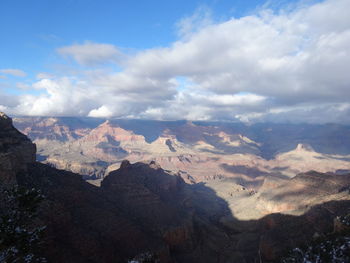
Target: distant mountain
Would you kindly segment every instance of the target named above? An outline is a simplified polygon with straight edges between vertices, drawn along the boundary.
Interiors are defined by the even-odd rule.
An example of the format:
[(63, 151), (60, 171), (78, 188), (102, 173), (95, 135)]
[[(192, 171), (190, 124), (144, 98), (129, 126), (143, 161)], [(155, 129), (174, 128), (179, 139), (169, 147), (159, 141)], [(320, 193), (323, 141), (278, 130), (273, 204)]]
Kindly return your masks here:
[(331, 172), (350, 169), (350, 127), (338, 125), (282, 124), (259, 124), (247, 125), (240, 123), (215, 122), (163, 121), (129, 120), (109, 120), (89, 118), (26, 117), (14, 119), (14, 125), (33, 140), (36, 144), (38, 149), (38, 160), (58, 168), (68, 170), (82, 174), (87, 179), (102, 179), (110, 171), (118, 168), (122, 159), (127, 159), (133, 162), (156, 160), (162, 167), (175, 173), (180, 172), (186, 182), (202, 182), (218, 177), (235, 178), (236, 182), (244, 186), (260, 186), (266, 174), (273, 175), (292, 177), (298, 173), (310, 170), (316, 170), (320, 172)]

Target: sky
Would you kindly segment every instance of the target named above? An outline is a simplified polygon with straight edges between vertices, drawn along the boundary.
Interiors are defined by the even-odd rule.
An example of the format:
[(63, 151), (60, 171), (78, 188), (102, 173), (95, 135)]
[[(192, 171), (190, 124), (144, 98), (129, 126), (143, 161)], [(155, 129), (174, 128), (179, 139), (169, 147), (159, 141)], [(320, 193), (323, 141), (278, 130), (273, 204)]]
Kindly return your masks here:
[(350, 15), (350, 0), (252, 1), (239, 0), (167, 1), (151, 0), (147, 1), (81, 0), (0, 0), (0, 110), (12, 116), (78, 116), (155, 119), (160, 120), (218, 120), (252, 122), (325, 123), (350, 123)]

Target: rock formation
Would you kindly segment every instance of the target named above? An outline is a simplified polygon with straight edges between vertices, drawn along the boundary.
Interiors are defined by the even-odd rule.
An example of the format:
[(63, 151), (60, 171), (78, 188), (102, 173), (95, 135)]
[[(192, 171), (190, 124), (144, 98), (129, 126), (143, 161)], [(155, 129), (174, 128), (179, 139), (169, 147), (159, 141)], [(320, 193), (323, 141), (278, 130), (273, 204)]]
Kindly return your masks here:
[[(41, 207), (39, 217), (41, 222), (47, 226), (45, 240), (46, 244), (45, 255), (50, 262), (124, 262), (128, 259), (146, 251), (150, 251), (158, 256), (162, 262), (175, 262), (179, 258), (183, 262), (192, 262), (192, 258), (202, 258), (201, 252), (204, 248), (213, 254), (218, 253), (218, 247), (208, 246), (198, 247), (201, 239), (201, 234), (197, 233), (195, 215), (189, 203), (189, 190), (181, 177), (167, 173), (155, 162), (131, 164), (127, 161), (122, 162), (121, 168), (109, 175), (99, 188), (86, 183), (79, 175), (53, 168), (47, 165), (35, 162), (35, 146), (12, 126), (11, 119), (4, 115), (0, 116), (2, 166), (7, 162), (12, 165), (8, 170), (1, 169), (1, 181), (11, 180), (23, 187), (39, 189), (46, 197)], [(211, 262), (212, 258), (203, 258), (203, 262)]]
[[(207, 263), (240, 262), (245, 263), (277, 261), (284, 251), (312, 239), (315, 234), (321, 235), (333, 230), (333, 223), (336, 216), (348, 213), (350, 196), (348, 191), (350, 174), (342, 174), (309, 172), (300, 174), (293, 178), (284, 175), (276, 170), (274, 174), (267, 173), (269, 166), (261, 159), (256, 159), (249, 155), (234, 155), (235, 159), (230, 161), (230, 165), (221, 168), (226, 174), (241, 175), (239, 183), (236, 176), (224, 176), (218, 175), (204, 183), (188, 184), (182, 179), (185, 174), (189, 179), (193, 174), (185, 171), (174, 173), (162, 169), (162, 165), (154, 161), (139, 162), (121, 161), (119, 169), (110, 172), (104, 179), (100, 188), (87, 183), (77, 174), (57, 169), (35, 161), (35, 145), (13, 127), (10, 118), (1, 113), (0, 118), (0, 179), (2, 183), (16, 183), (23, 187), (39, 189), (46, 197), (41, 206), (38, 220), (47, 226), (45, 240), (47, 247), (44, 254), (50, 262), (100, 262), (123, 262), (144, 252), (151, 252), (157, 255), (162, 262), (200, 262)], [(205, 166), (206, 161), (217, 162), (213, 156), (202, 159), (196, 155), (178, 155), (184, 143), (164, 133), (158, 142), (168, 149), (168, 154), (173, 154), (185, 168), (188, 163), (196, 164), (188, 171), (210, 170), (212, 166)], [(221, 134), (221, 138), (232, 145), (234, 138)], [(314, 153), (311, 148), (299, 147), (296, 151)], [(72, 145), (86, 137), (90, 131), (73, 141)], [(257, 145), (243, 137), (238, 137), (246, 143)], [(198, 129), (192, 124), (185, 124), (192, 130)], [(101, 128), (109, 130), (108, 123), (104, 123)], [(197, 134), (193, 134), (187, 140), (195, 140)], [(115, 128), (107, 133), (122, 132)], [(145, 138), (146, 145), (152, 145)], [(162, 156), (163, 161), (170, 156)]]
[(36, 148), (34, 144), (24, 135), (19, 132), (13, 127), (12, 123), (12, 119), (5, 115), (4, 113), (0, 112), (0, 183), (15, 183), (17, 174), (22, 171), (26, 171), (27, 165), (35, 162), (35, 158)]
[[(183, 179), (187, 182), (205, 182), (213, 178), (221, 177), (232, 178), (238, 183), (246, 187), (257, 187), (261, 185), (267, 175), (275, 175), (292, 177), (299, 173), (314, 170), (321, 172), (334, 172), (338, 170), (350, 170), (350, 159), (348, 155), (343, 155), (344, 149), (349, 131), (347, 127), (329, 127), (325, 125), (321, 127), (289, 125), (254, 125), (247, 127), (241, 124), (227, 123), (214, 123), (168, 122), (125, 120), (107, 120), (88, 118), (15, 118), (15, 124), (19, 129), (33, 139), (38, 149), (38, 160), (52, 165), (57, 168), (79, 173), (86, 179), (92, 180), (97, 179), (96, 184), (113, 169), (117, 169), (122, 160), (127, 159), (132, 162), (149, 161), (154, 160), (167, 170), (184, 175)], [(339, 138), (331, 137), (330, 131), (334, 132)], [(190, 173), (191, 179), (187, 178)]]

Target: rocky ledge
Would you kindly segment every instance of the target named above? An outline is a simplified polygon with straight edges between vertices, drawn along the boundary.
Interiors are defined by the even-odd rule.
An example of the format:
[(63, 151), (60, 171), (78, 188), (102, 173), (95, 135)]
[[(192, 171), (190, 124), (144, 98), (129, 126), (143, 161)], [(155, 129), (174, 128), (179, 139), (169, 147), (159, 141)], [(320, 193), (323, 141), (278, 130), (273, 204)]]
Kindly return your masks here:
[(16, 183), (16, 176), (18, 172), (27, 170), (27, 165), (35, 162), (36, 146), (24, 135), (19, 132), (12, 124), (12, 119), (5, 114), (0, 111), (0, 182), (5, 184), (12, 183)]

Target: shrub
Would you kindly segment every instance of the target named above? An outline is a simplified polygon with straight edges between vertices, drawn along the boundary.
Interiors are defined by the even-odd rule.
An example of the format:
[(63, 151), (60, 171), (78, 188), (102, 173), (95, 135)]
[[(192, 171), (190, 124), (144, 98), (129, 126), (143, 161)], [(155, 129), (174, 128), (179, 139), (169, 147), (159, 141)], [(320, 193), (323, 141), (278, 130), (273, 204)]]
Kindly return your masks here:
[(11, 263), (19, 262), (32, 263), (41, 263), (46, 262), (46, 259), (40, 256), (42, 247), (43, 246), (42, 237), (45, 227), (37, 223), (37, 213), (38, 207), (43, 198), (39, 190), (33, 189), (27, 189), (19, 187), (14, 187), (9, 189), (5, 188), (0, 189), (0, 262)]

